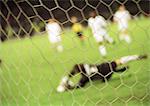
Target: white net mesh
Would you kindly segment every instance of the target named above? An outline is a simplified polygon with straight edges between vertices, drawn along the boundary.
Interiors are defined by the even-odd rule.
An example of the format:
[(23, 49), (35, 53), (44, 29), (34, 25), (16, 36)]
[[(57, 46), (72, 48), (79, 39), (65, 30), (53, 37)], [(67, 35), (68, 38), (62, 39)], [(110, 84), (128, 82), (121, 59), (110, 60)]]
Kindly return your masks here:
[[(128, 70), (122, 73), (115, 73), (110, 81), (103, 83), (99, 81), (91, 81), (84, 87), (80, 89), (73, 89), (59, 94), (56, 90), (62, 77), (67, 75), (75, 64), (83, 63), (92, 64), (96, 64), (108, 61), (109, 60), (114, 60), (124, 55), (141, 54), (150, 54), (150, 23), (149, 19), (150, 9), (150, 5), (149, 1), (143, 0), (66, 0), (13, 0), (15, 1), (7, 0), (0, 1), (1, 5), (0, 19), (1, 25), (0, 29), (1, 33), (0, 38), (1, 38), (0, 49), (0, 105), (4, 106), (29, 105), (48, 105), (61, 106), (59, 105), (67, 106), (86, 105), (90, 106), (109, 105), (127, 105), (131, 106), (136, 105), (143, 105), (147, 106), (150, 105), (150, 60), (148, 59), (126, 64), (130, 66)], [(110, 44), (105, 44), (108, 51), (106, 58), (102, 58), (98, 51), (98, 45), (93, 38), (91, 30), (87, 25), (87, 22), (90, 17), (89, 12), (95, 10), (97, 14), (98, 14), (104, 17), (107, 21), (107, 32), (116, 42), (114, 45)], [(120, 5), (125, 5), (125, 6), (132, 16), (132, 20), (129, 23), (128, 33), (131, 35), (132, 43), (128, 44), (119, 40), (117, 25), (112, 21), (115, 13)], [(63, 30), (61, 43), (64, 49), (62, 52), (58, 52), (53, 49), (53, 45), (49, 43), (47, 32), (45, 28), (49, 19), (56, 19), (61, 26)], [(72, 24), (70, 18), (75, 15), (83, 26), (83, 33), (85, 36), (85, 41), (83, 45), (76, 35), (70, 28)], [(77, 82), (81, 76), (77, 75), (73, 78), (73, 82)]]

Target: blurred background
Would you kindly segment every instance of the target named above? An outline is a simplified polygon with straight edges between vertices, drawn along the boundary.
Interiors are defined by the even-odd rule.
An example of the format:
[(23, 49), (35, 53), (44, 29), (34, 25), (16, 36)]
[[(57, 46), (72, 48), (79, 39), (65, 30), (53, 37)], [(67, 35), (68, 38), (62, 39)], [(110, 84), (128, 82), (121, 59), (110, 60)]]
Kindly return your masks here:
[(46, 23), (48, 19), (53, 18), (57, 19), (63, 27), (67, 27), (71, 25), (70, 18), (72, 16), (77, 16), (83, 25), (87, 25), (87, 22), (86, 22), (89, 17), (89, 12), (93, 10), (96, 10), (98, 14), (102, 15), (105, 19), (110, 20), (112, 20), (113, 14), (118, 8), (121, 4), (124, 4), (126, 8), (130, 13), (133, 17), (137, 17), (141, 15), (149, 16), (150, 12), (149, 8), (150, 4), (149, 0), (99, 0), (80, 0), (82, 1), (76, 0), (26, 0), (28, 1), (20, 0), (2, 0), (0, 3), (1, 12), (0, 16), (1, 20), (1, 33), (0, 37), (2, 41), (6, 40), (9, 36), (9, 38), (19, 37), (30, 36), (34, 35), (34, 32), (40, 32), (45, 31), (45, 23)]

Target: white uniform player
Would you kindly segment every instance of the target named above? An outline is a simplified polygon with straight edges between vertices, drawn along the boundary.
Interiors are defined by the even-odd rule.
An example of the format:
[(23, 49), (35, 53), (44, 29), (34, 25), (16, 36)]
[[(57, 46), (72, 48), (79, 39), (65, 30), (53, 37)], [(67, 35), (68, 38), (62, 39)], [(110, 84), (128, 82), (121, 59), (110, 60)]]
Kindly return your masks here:
[(61, 52), (63, 49), (62, 45), (61, 44), (61, 36), (62, 30), (60, 26), (55, 20), (52, 19), (51, 18), (46, 26), (46, 29), (48, 33), (48, 37), (49, 41), (53, 44), (54, 47), (56, 47), (57, 51)]
[(100, 52), (102, 56), (104, 56), (108, 53), (106, 53), (106, 49), (104, 45), (102, 44), (104, 41), (108, 41), (109, 43), (113, 43), (113, 39), (109, 36), (106, 29), (107, 23), (105, 19), (101, 16), (96, 16), (96, 14), (97, 13), (94, 12), (90, 13), (91, 17), (90, 19), (89, 17), (88, 24), (89, 26), (92, 30), (93, 35), (96, 41), (96, 42), (100, 44), (99, 49)]
[(131, 41), (130, 35), (129, 37), (127, 30), (128, 28), (128, 22), (131, 18), (130, 13), (126, 10), (124, 6), (120, 6), (118, 11), (114, 14), (114, 21), (117, 22), (119, 31), (120, 31), (120, 40), (124, 40), (128, 43), (132, 42)]

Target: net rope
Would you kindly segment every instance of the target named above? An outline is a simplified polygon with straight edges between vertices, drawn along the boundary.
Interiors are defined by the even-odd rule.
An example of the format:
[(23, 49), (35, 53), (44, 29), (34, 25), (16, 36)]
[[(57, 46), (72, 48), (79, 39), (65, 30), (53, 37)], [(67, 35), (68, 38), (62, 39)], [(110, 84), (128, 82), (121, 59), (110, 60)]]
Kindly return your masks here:
[[(13, 48), (10, 43), (9, 52), (5, 49), (5, 42), (0, 43), (3, 47), (0, 50), (6, 51), (5, 56), (6, 60), (9, 59), (9, 54), (12, 59), (8, 64), (5, 60), (0, 67), (0, 104), (8, 106), (15, 105), (44, 105), (42, 104), (51, 105), (62, 105), (66, 106), (69, 102), (71, 106), (82, 105), (94, 105), (98, 106), (102, 104), (103, 105), (109, 105), (111, 106), (117, 102), (127, 105), (133, 98), (144, 106), (144, 101), (150, 98), (149, 91), (150, 93), (150, 78), (145, 79), (148, 82), (141, 82), (137, 74), (142, 69), (150, 68), (148, 64), (146, 68), (143, 68), (141, 64), (134, 73), (132, 71), (132, 77), (134, 77), (135, 81), (125, 82), (125, 77), (130, 77), (130, 75), (118, 74), (115, 76), (119, 77), (120, 83), (115, 84), (111, 86), (111, 83), (107, 82), (99, 87), (94, 84), (91, 80), (89, 85), (81, 89), (78, 94), (75, 90), (60, 94), (56, 93), (56, 86), (60, 83), (57, 81), (57, 84), (53, 83), (55, 76), (59, 76), (59, 80), (69, 71), (65, 64), (71, 63), (72, 64), (78, 62), (77, 61), (90, 63), (94, 61), (94, 63), (98, 63), (106, 60), (99, 60), (88, 58), (85, 55), (84, 60), (80, 60), (78, 57), (72, 56), (68, 59), (66, 59), (58, 53), (53, 53), (53, 58), (49, 60), (48, 54), (44, 52), (41, 48), (45, 48), (44, 42), (39, 46), (34, 38), (35, 35), (42, 36), (46, 35), (45, 27), (47, 23), (50, 18), (56, 19), (63, 28), (64, 32), (63, 31), (64, 37), (67, 32), (68, 28), (71, 24), (71, 16), (75, 15), (79, 16), (79, 22), (87, 27), (88, 15), (89, 11), (95, 10), (97, 14), (103, 15), (109, 24), (113, 16), (115, 11), (114, 6), (118, 6), (122, 4), (126, 4), (127, 6), (130, 1), (135, 6), (137, 11), (133, 13), (133, 17), (137, 17), (141, 14), (149, 17), (149, 9), (145, 11), (141, 5), (142, 0), (111, 0), (107, 1), (103, 0), (95, 0), (93, 3), (92, 0), (84, 0), (80, 3), (80, 1), (72, 0), (52, 0), (48, 1), (36, 0), (16, 0), (12, 1), (6, 0), (1, 1), (1, 10), (0, 14), (1, 20), (1, 25), (0, 29), (1, 33), (1, 39), (13, 42), (14, 37), (20, 44), (19, 44), (18, 48)], [(20, 48), (26, 49), (28, 44), (24, 45), (20, 42), (25, 39), (29, 39), (29, 44), (35, 52), (35, 56), (40, 58), (41, 62), (37, 60), (37, 63), (33, 63), (36, 61), (34, 57), (31, 49), (27, 49), (26, 53), (20, 54), (21, 51), (17, 49)], [(127, 89), (131, 93), (130, 97), (122, 97), (120, 96), (119, 92), (122, 88)], [(32, 64), (39, 67), (37, 69), (41, 67), (46, 67), (46, 69), (52, 71), (51, 73), (45, 72), (42, 75), (42, 71), (33, 71), (35, 67), (32, 66)], [(134, 89), (139, 86), (144, 88), (138, 88), (143, 89), (144, 95), (140, 96), (134, 93)], [(66, 53), (76, 48), (84, 52), (90, 51), (74, 45), (72, 48), (66, 48)], [(108, 99), (105, 94), (105, 89), (111, 89), (113, 93), (112, 94), (113, 98)], [(55, 66), (58, 63), (59, 63), (62, 70), (60, 74)], [(104, 7), (108, 13), (102, 12), (101, 14), (100, 7)], [(147, 41), (149, 40), (149, 32), (141, 28), (146, 33)], [(144, 46), (142, 42), (140, 46), (140, 43), (137, 48), (140, 47), (145, 51), (144, 47), (147, 43)], [(84, 95), (84, 100), (79, 101), (80, 95)], [(26, 61), (26, 59), (22, 57), (24, 55), (30, 57), (30, 59)], [(132, 52), (132, 48), (127, 47), (128, 53)], [(41, 86), (44, 81), (49, 82), (47, 85)], [(73, 36), (68, 39), (74, 40), (71, 42), (76, 43)], [(137, 27), (141, 27), (138, 22), (134, 24)], [(67, 6), (61, 5), (66, 2), (69, 4)], [(95, 96), (96, 92), (99, 92), (99, 97)], [(90, 46), (94, 48), (92, 43), (89, 40)], [(93, 91), (86, 94), (90, 90), (91, 86)], [(150, 71), (146, 71), (148, 76)], [(23, 72), (21, 67), (24, 67)], [(47, 13), (50, 15), (43, 15)], [(37, 76), (36, 73), (40, 75), (41, 76)], [(57, 59), (57, 63), (56, 63), (55, 59)], [(32, 82), (33, 79), (36, 82)], [(112, 31), (112, 33), (117, 33)], [(24, 91), (21, 89), (26, 89)], [(70, 101), (66, 103), (69, 99)], [(35, 89), (38, 88), (38, 91)], [(10, 53), (12, 50), (12, 54)], [(116, 57), (112, 57), (113, 59)]]

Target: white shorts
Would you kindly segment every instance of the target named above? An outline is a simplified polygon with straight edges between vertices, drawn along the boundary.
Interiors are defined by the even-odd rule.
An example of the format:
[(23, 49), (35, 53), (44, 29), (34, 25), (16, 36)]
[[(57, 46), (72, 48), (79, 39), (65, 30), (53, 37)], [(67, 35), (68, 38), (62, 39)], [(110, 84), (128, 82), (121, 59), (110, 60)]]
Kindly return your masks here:
[(106, 30), (101, 30), (97, 31), (95, 34), (94, 32), (94, 37), (96, 41), (96, 42), (100, 43), (98, 42), (102, 42), (106, 39), (103, 38), (105, 38), (105, 34), (106, 36), (107, 34)]
[(57, 35), (53, 36), (48, 36), (50, 42), (52, 43), (56, 43), (61, 42), (61, 36), (55, 36)]
[(100, 35), (96, 35), (98, 36), (94, 35), (94, 37), (97, 43), (102, 42), (104, 41), (104, 37)]
[(128, 29), (128, 24), (119, 24), (119, 31), (124, 31)]

